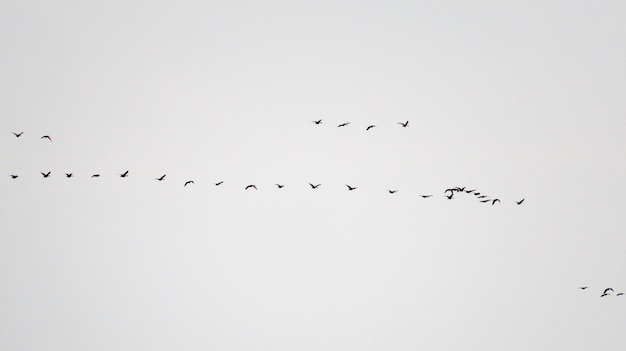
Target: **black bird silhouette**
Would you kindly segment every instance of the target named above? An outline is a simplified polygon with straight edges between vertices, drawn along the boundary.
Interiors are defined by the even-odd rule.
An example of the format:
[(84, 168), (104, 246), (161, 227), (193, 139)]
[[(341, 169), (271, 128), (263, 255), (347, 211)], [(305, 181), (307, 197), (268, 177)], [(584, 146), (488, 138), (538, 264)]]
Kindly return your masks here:
[(100, 174), (94, 174), (90, 177), (92, 178), (96, 177), (100, 177)]
[(45, 178), (49, 177), (51, 173), (50, 171), (47, 173), (40, 172), (43, 176)]
[(17, 133), (13, 132), (11, 133), (13, 134), (17, 137), (19, 138), (24, 132)]
[(338, 127), (344, 127), (350, 124), (352, 122), (345, 122), (343, 123), (338, 125)]
[(470, 194), (474, 192), (475, 191), (477, 190), (475, 189), (470, 190), (464, 191), (469, 194)]
[(610, 294), (606, 293), (604, 293), (599, 297), (610, 296)]
[(428, 195), (419, 195), (423, 198), (429, 198), (433, 196), (432, 194)]
[(454, 193), (452, 192), (451, 191), (449, 196), (446, 196), (448, 200), (449, 199), (453, 199)]
[(43, 138), (47, 139), (51, 142), (52, 142), (51, 137), (47, 135), (42, 136), (40, 139), (45, 139)]
[(120, 177), (124, 178), (128, 176), (129, 171), (128, 170), (124, 172), (125, 173), (120, 174)]
[(492, 201), (492, 205), (493, 205), (497, 202), (502, 202), (500, 200), (496, 198), (497, 199), (493, 199)]
[(588, 288), (588, 286), (582, 286), (584, 287), (579, 287), (579, 289), (583, 290)]
[(245, 187), (245, 191), (246, 190), (250, 188), (255, 188), (253, 189), (258, 190), (255, 185), (251, 184), (252, 185), (248, 185)]
[(608, 291), (615, 291), (611, 288), (606, 288), (603, 293), (603, 294), (607, 294)]
[(308, 184), (313, 188), (311, 189), (316, 189), (320, 186), (322, 185), (320, 184), (315, 185), (311, 183)]
[(370, 130), (372, 128), (376, 127), (376, 125), (369, 125), (366, 129), (366, 131)]
[(525, 199), (522, 199), (518, 201), (515, 201), (517, 205), (521, 205), (523, 203)]
[(619, 293), (615, 295), (618, 296), (624, 295), (624, 293), (622, 292)]
[(403, 126), (401, 127), (407, 127), (409, 123), (409, 121), (405, 121), (407, 122), (402, 123), (404, 122), (399, 122), (397, 123)]
[(357, 187), (353, 187), (349, 185), (346, 184), (346, 186), (347, 186), (349, 191), (351, 191), (357, 189)]
[(65, 173), (66, 177), (69, 178), (73, 177), (73, 173)]
[(491, 201), (493, 200), (487, 199), (483, 200), (480, 200), (481, 203), (486, 203)]
[(484, 198), (488, 196), (485, 195), (481, 195), (476, 198)]
[(392, 194), (396, 193), (398, 191), (396, 190), (388, 190), (389, 193)]
[(481, 195), (481, 193), (479, 192), (474, 192), (475, 197), (476, 196)]
[(162, 175), (161, 177), (157, 178), (156, 179), (156, 180), (161, 181), (163, 181), (166, 176), (166, 174)]
[(190, 181), (186, 181), (184, 184), (184, 188), (185, 187), (190, 184), (194, 184), (194, 181), (192, 180), (188, 180)]
[(221, 184), (225, 181), (220, 181), (216, 183), (213, 184), (216, 186), (222, 185)]
[(18, 175), (10, 175), (11, 178), (14, 179), (18, 178)]
[(280, 189), (281, 189), (285, 186), (283, 184), (274, 184)]
[(311, 121), (317, 125), (318, 125), (322, 123), (322, 119), (318, 119), (320, 120), (313, 121)]

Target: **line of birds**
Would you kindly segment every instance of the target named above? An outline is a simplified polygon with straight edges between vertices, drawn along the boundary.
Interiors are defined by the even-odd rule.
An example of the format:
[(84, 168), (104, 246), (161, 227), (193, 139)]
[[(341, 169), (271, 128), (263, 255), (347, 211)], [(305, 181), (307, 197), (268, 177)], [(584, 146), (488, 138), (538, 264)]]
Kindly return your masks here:
[[(451, 188), (447, 188), (444, 192), (444, 196), (448, 199), (453, 199), (455, 194), (455, 193), (468, 194), (472, 194), (481, 199), (480, 203), (491, 203), (492, 206), (502, 201), (498, 198), (490, 199), (487, 195), (483, 195), (475, 189), (466, 190), (466, 187), (455, 187)], [(322, 184), (308, 183), (311, 189), (316, 190), (320, 188)], [(245, 190), (252, 189), (259, 190), (255, 184), (249, 184), (244, 187)], [(353, 191), (358, 189), (358, 187), (347, 184), (345, 184), (348, 191)], [(120, 178), (125, 178), (129, 176), (129, 170), (127, 170), (119, 174)], [(51, 175), (51, 171), (46, 172), (39, 172), (44, 178), (49, 178)], [(160, 182), (165, 180), (167, 174), (164, 174), (154, 179)], [(420, 197), (425, 199), (435, 196), (432, 194), (420, 194)], [(196, 183), (192, 180), (188, 180), (184, 182), (183, 187)], [(388, 194), (394, 194), (399, 191), (396, 189), (387, 189)], [(273, 184), (279, 189), (283, 189), (286, 185), (278, 183)], [(64, 173), (66, 178), (74, 178), (74, 173)], [(516, 205), (521, 205), (525, 200), (524, 198), (520, 200), (515, 200)], [(10, 174), (9, 178), (16, 179), (20, 176), (16, 174)], [(212, 184), (216, 186), (221, 186), (224, 182), (223, 180)], [(91, 175), (91, 178), (99, 178), (101, 174), (97, 173)]]
[[(398, 122), (397, 124), (401, 125), (401, 127), (405, 128), (409, 126), (409, 122), (408, 120), (404, 122)], [(351, 124), (351, 122), (344, 122), (338, 125), (336, 126), (338, 127), (345, 127)], [(320, 125), (324, 122), (322, 121), (324, 120), (321, 119), (312, 121), (311, 122), (317, 125)], [(366, 127), (366, 131), (368, 131), (373, 128), (377, 127), (377, 125), (369, 125)]]
[[(12, 132), (13, 135), (17, 138), (21, 137), (24, 133), (25, 132), (18, 132), (20, 133)], [(51, 142), (52, 142), (52, 138), (48, 135), (44, 135), (39, 139), (46, 139)]]
[[(601, 297), (610, 296), (614, 296), (609, 293), (610, 292), (614, 292), (614, 289), (609, 287), (610, 288), (605, 288), (603, 292), (600, 296)], [(590, 287), (586, 286), (582, 286), (578, 289), (585, 290), (589, 288)], [(615, 295), (616, 297), (621, 296), (625, 294), (624, 292), (620, 292)]]

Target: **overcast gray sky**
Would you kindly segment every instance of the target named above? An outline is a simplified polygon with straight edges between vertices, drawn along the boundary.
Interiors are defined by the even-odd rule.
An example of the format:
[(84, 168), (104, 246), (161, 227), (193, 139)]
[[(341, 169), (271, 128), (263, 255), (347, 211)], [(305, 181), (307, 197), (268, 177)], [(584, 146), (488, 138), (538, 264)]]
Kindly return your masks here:
[[(0, 3), (0, 212), (0, 349), (5, 350), (530, 350), (622, 350), (626, 344), (626, 296), (599, 297), (605, 287), (626, 292), (625, 180), (626, 176), (626, 4), (622, 1), (174, 1), (4, 1)], [(470, 195), (444, 199), (444, 189), (463, 185), (503, 201), (495, 206), (480, 204)], [(323, 184), (313, 192), (307, 182)], [(350, 193), (344, 183), (359, 187)], [(408, 129), (396, 124), (409, 119)], [(242, 189), (256, 183), (258, 191)], [(153, 179), (167, 173), (164, 183)], [(46, 180), (39, 172), (53, 172)], [(272, 184), (285, 183), (280, 192)], [(25, 131), (19, 139), (10, 133)]]

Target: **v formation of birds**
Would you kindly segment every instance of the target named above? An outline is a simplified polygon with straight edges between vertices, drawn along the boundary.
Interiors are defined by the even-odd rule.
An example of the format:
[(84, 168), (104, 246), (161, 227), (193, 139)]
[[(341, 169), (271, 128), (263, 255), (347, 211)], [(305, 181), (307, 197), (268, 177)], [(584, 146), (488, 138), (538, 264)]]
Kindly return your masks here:
[[(481, 203), (494, 205), (501, 202), (500, 198), (485, 195), (475, 189), (466, 190), (466, 187), (455, 187), (444, 190), (444, 197), (450, 200), (459, 194), (472, 195)], [(319, 190), (322, 184), (307, 183), (312, 190)], [(248, 184), (244, 186), (245, 190), (253, 189), (258, 190), (257, 184)], [(360, 188), (349, 184), (345, 184), (347, 191), (354, 191)], [(397, 123), (401, 128), (405, 128), (409, 126), (409, 120)], [(130, 170), (126, 170), (118, 175), (122, 178), (127, 178), (130, 174)], [(51, 177), (52, 171), (40, 172), (44, 179)], [(182, 184), (185, 187), (195, 184), (195, 180), (187, 180)], [(342, 122), (336, 127), (347, 127), (353, 124), (350, 122)], [(52, 142), (51, 136), (47, 135), (43, 135), (39, 139)], [(419, 194), (420, 198), (427, 199), (433, 197), (433, 194)], [(16, 138), (20, 138), (25, 133), (23, 132), (11, 132)], [(164, 181), (167, 175), (164, 174), (154, 179), (160, 182)], [(323, 120), (319, 119), (310, 122), (316, 125), (323, 125)], [(276, 190), (285, 188), (285, 184), (275, 183)], [(369, 131), (378, 126), (373, 124), (365, 127), (365, 131)], [(398, 192), (398, 189), (387, 189), (388, 194), (394, 194)], [(101, 176), (98, 172), (90, 175), (90, 178), (98, 178)], [(515, 200), (514, 203), (520, 205), (526, 200), (523, 198), (520, 200)], [(10, 174), (10, 179), (15, 179), (19, 178), (19, 174)], [(75, 173), (65, 173), (66, 178), (73, 178)], [(223, 180), (212, 184), (216, 186), (221, 186), (224, 182)]]

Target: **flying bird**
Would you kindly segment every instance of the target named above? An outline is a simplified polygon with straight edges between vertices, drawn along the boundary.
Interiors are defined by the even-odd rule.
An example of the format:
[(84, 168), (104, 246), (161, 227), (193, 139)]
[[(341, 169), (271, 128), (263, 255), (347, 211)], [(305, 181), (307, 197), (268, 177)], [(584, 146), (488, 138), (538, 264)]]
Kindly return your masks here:
[(51, 172), (50, 171), (46, 173), (40, 172), (44, 178), (46, 178), (50, 176)]
[(156, 179), (156, 180), (161, 181), (163, 181), (166, 176), (166, 174), (162, 175), (161, 177), (157, 178)]
[(40, 139), (45, 139), (43, 138), (47, 139), (51, 142), (52, 142), (51, 137), (47, 135), (42, 136)]
[(190, 184), (194, 184), (194, 181), (192, 180), (188, 180), (190, 181), (186, 181), (184, 184), (184, 188), (185, 187)]
[(14, 136), (19, 138), (24, 132), (17, 133), (13, 132), (12, 133), (12, 134), (16, 135)]
[(610, 294), (606, 293), (604, 293), (599, 297), (610, 296)]
[(344, 127), (350, 124), (352, 122), (346, 122), (339, 124), (338, 127)]
[(313, 188), (311, 189), (316, 189), (320, 186), (322, 185), (320, 184), (315, 185), (311, 183), (308, 184)]
[(522, 199), (518, 201), (515, 201), (517, 205), (521, 205), (523, 203), (525, 199)]
[(608, 291), (615, 291), (611, 288), (606, 288), (603, 293), (603, 294), (607, 294)]
[(366, 132), (367, 131), (377, 126), (375, 125), (370, 125), (366, 128)]
[(423, 198), (429, 198), (433, 196), (432, 194), (428, 195), (419, 195)]
[(11, 178), (14, 179), (18, 178), (18, 175), (10, 175)]
[(221, 184), (225, 181), (220, 181), (216, 183), (213, 184), (216, 186), (222, 185)]
[(322, 123), (322, 119), (318, 119), (320, 120), (312, 121), (312, 123), (316, 123), (314, 124), (318, 125)]
[(579, 287), (579, 289), (584, 290), (588, 288), (588, 286), (582, 286), (584, 287)]
[(618, 296), (624, 295), (624, 293), (622, 292), (619, 293), (615, 295)]
[(347, 186), (349, 191), (351, 191), (357, 189), (357, 187), (353, 187), (349, 185), (346, 184), (346, 186)]
[(492, 201), (491, 199), (483, 199), (485, 200), (480, 200), (481, 203), (486, 203)]
[(94, 174), (90, 177), (92, 178), (96, 177), (100, 177), (100, 174)]
[(256, 186), (252, 184), (251, 185), (247, 185), (245, 188), (245, 190), (249, 189), (250, 188), (255, 188), (253, 189), (258, 190)]
[(66, 177), (69, 178), (73, 177), (73, 173), (65, 173)]
[(396, 193), (398, 191), (396, 190), (388, 190), (389, 193), (392, 194)]
[(404, 122), (399, 122), (397, 123), (403, 126), (401, 127), (407, 127), (409, 123), (409, 121), (405, 121), (407, 122), (402, 123)]
[(128, 170), (124, 172), (125, 173), (120, 174), (120, 177), (124, 178), (128, 176), (129, 171)]
[(448, 200), (449, 199), (453, 199), (454, 194), (452, 191), (449, 196), (446, 196)]
[(488, 196), (485, 195), (481, 195), (476, 198), (484, 198)]
[(473, 189), (471, 190), (464, 191), (469, 194), (470, 194), (474, 192), (475, 191), (477, 190)]
[(283, 184), (274, 184), (280, 189), (281, 189), (285, 186)]
[(493, 199), (492, 201), (492, 205), (493, 205), (497, 202), (502, 202), (500, 200), (496, 198), (497, 199)]

